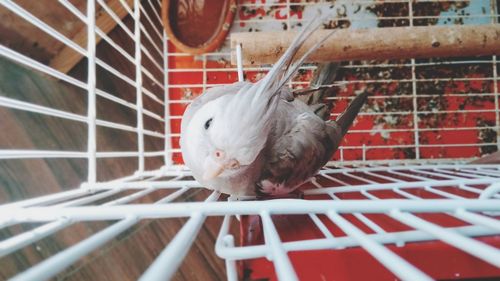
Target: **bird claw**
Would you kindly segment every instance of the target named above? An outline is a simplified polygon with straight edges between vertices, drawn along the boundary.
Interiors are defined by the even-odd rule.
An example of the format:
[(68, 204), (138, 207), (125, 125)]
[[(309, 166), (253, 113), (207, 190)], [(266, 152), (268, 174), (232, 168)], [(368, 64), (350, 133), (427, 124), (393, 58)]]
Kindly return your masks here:
[(290, 193), (286, 194), (273, 195), (261, 193), (256, 196), (256, 200), (265, 200), (284, 199), (304, 199), (304, 194), (303, 192), (299, 190), (295, 190)]
[(227, 199), (227, 201), (248, 201), (252, 200), (256, 198), (256, 196), (250, 195), (230, 195)]

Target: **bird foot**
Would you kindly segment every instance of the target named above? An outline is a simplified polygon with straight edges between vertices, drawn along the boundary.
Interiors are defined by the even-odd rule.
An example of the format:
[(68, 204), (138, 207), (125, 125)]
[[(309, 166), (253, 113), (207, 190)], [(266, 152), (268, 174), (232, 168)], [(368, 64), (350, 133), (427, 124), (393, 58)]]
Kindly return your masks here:
[(256, 199), (259, 200), (265, 200), (284, 199), (304, 199), (304, 194), (303, 192), (299, 190), (296, 190), (292, 192), (287, 194), (272, 195), (268, 194), (261, 194), (257, 195)]

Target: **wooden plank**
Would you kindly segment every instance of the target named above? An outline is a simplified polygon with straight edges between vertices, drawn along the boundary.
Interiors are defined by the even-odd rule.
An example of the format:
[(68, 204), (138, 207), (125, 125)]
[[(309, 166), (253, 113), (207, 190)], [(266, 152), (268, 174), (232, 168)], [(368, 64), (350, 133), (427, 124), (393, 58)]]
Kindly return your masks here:
[[(65, 45), (50, 61), (50, 66), (64, 73), (68, 72), (83, 58), (82, 55), (76, 52), (71, 48)], [(113, 30), (118, 23), (102, 9), (96, 13), (96, 25), (106, 34)], [(79, 45), (85, 48), (87, 41), (87, 29), (85, 25), (70, 39)], [(128, 14), (124, 7), (119, 2), (120, 0), (111, 0), (106, 3), (115, 12), (120, 19), (122, 19)], [(134, 0), (121, 0), (127, 3), (130, 7)], [(98, 44), (102, 38), (100, 36), (96, 36), (96, 44)]]
[[(31, 57), (43, 63), (49, 63), (50, 59), (57, 54), (64, 44), (41, 30), (36, 26), (0, 5), (0, 43), (8, 47)], [(53, 0), (39, 0), (35, 1), (29, 0), (17, 0), (15, 3), (42, 21), (69, 38), (72, 38), (84, 25), (82, 22), (63, 6), (54, 2)], [(73, 1), (74, 6), (80, 10), (85, 10), (86, 1)]]
[[(394, 27), (373, 29), (344, 29), (336, 31), (319, 49), (310, 55), (308, 61), (315, 62), (333, 61), (401, 59), (410, 58), (445, 57), (475, 56), (500, 54), (500, 24), (492, 24), (490, 25), (461, 26)], [(231, 46), (233, 50), (231, 56), (231, 61), (235, 65), (235, 44), (242, 44), (243, 56), (243, 64), (248, 65), (270, 64), (276, 62), (296, 36), (296, 32), (260, 32), (256, 33), (231, 33)], [(314, 33), (299, 52), (297, 58), (332, 31), (321, 30)]]

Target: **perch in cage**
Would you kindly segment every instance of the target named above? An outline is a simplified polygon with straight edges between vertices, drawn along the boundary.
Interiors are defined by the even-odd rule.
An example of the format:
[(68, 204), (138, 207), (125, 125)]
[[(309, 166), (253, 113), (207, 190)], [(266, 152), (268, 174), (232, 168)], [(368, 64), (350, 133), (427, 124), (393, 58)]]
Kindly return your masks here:
[[(162, 24), (169, 20), (159, 1), (122, 0), (50, 1), (1, 0), (0, 93), (0, 201), (0, 278), (22, 280), (64, 279), (85, 280), (224, 280), (363, 280), (494, 279), (500, 277), (499, 225), (500, 197), (498, 156), (481, 157), (498, 150), (500, 121), (497, 56), (499, 52), (498, 0), (462, 1), (236, 1), (234, 22), (220, 49), (193, 56), (182, 52), (168, 37)], [(331, 160), (309, 181), (302, 186), (303, 199), (241, 200), (203, 188), (183, 163), (179, 143), (181, 119), (188, 103), (211, 88), (244, 80), (257, 83), (285, 51), (298, 30), (307, 25), (318, 9), (334, 15), (323, 27), (338, 29), (298, 72), (287, 86), (299, 92), (308, 87), (318, 62), (341, 61), (335, 80), (330, 86), (326, 100), (333, 102), (330, 117), (334, 121), (359, 91), (368, 92), (368, 100)], [(318, 31), (307, 45), (311, 46), (330, 31)], [(164, 6), (178, 1), (165, 1)]]

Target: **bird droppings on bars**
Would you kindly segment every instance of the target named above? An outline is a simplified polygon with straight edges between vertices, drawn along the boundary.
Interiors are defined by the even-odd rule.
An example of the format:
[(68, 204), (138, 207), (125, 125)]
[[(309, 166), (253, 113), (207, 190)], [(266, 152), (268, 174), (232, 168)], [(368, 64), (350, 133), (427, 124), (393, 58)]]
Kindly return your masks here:
[(445, 19), (445, 23), (449, 22), (455, 24), (463, 24), (463, 17), (469, 16), (470, 14), (465, 12), (464, 8), (469, 6), (469, 1), (444, 1), (442, 2), (417, 2), (413, 3), (413, 16), (417, 18), (414, 19), (414, 25), (419, 26), (433, 25), (437, 24), (439, 19), (438, 16), (443, 12), (451, 11), (459, 16), (457, 17)]
[(372, 12), (377, 16), (378, 20), (378, 27), (386, 27), (405, 26), (409, 26), (409, 20), (407, 19), (409, 12), (408, 7), (408, 3), (376, 3), (366, 7), (366, 10)]
[[(484, 128), (479, 130), (478, 139), (479, 143), (495, 143), (497, 140), (497, 133), (494, 129), (490, 128)], [(497, 146), (498, 145), (494, 144), (492, 145), (480, 146), (480, 149), (481, 155), (488, 154), (492, 153), (497, 151)], [(495, 122), (490, 120), (478, 119), (477, 120), (477, 126), (480, 127), (495, 127)]]
[(497, 13), (497, 17), (496, 22), (500, 22), (500, 0), (498, 0), (496, 1)]
[[(416, 26), (434, 25), (438, 23), (439, 18), (438, 16), (443, 12), (451, 11), (456, 13), (459, 17), (450, 18), (445, 20), (445, 23), (451, 22), (455, 24), (463, 24), (463, 17), (471, 15), (463, 10), (469, 5), (468, 1), (445, 1), (441, 2), (411, 2), (413, 13), (413, 24)], [(367, 10), (375, 14), (378, 18), (378, 26), (381, 27), (410, 26), (408, 17), (409, 13), (409, 8), (408, 3), (376, 3), (366, 7)]]
[[(420, 146), (418, 153), (421, 158), (456, 157), (462, 155), (469, 157), (479, 156), (497, 148), (488, 143), (496, 143), (495, 101), (492, 78), (493, 72), (491, 57), (448, 59), (416, 59), (412, 69), (412, 60), (358, 61), (343, 63), (329, 100), (333, 101), (332, 120), (336, 118), (356, 92), (365, 91), (371, 94), (363, 113), (354, 128), (371, 132), (349, 134), (344, 145), (359, 147), (364, 144), (369, 148), (366, 152), (367, 159), (415, 158), (417, 153), (415, 147), (416, 137)], [(413, 14), (409, 15), (410, 10), (407, 2), (387, 2), (377, 1), (360, 3), (328, 1), (324, 7), (332, 9), (338, 19), (323, 23), (325, 28), (360, 28), (356, 17), (374, 14), (373, 27), (410, 26), (411, 16), (415, 26), (450, 24), (470, 24), (469, 18), (478, 17), (489, 20), (489, 15), (480, 9), (473, 14), (468, 1), (410, 2)], [(257, 32), (263, 30), (292, 30), (302, 26), (313, 13), (308, 4), (292, 1), (288, 7), (284, 2), (273, 3), (250, 1), (239, 13), (239, 25), (233, 26), (236, 31)], [(226, 61), (215, 61), (207, 68), (204, 89), (212, 84), (223, 84), (237, 81), (237, 76), (221, 71), (210, 71), (211, 67), (224, 68), (235, 68)], [(314, 65), (306, 65), (293, 80), (292, 88), (305, 88), (312, 77)], [(245, 78), (250, 81), (260, 80), (267, 72), (251, 57), (252, 68), (244, 72)], [(362, 158), (361, 149), (343, 150), (345, 160), (358, 160)], [(200, 94), (202, 89), (192, 88), (192, 92), (179, 99), (189, 99)], [(460, 144), (469, 144), (465, 147), (439, 147), (440, 144)], [(389, 149), (370, 149), (369, 146), (395, 146)], [(438, 48), (444, 43), (436, 41), (429, 43)], [(411, 81), (416, 78), (415, 90)], [(184, 107), (189, 103), (181, 103), (179, 107)], [(415, 127), (419, 127), (419, 132), (414, 132)], [(490, 112), (480, 112), (483, 108)], [(456, 132), (452, 128), (462, 128)], [(338, 153), (334, 159), (341, 158)]]
[(323, 25), (324, 29), (328, 29), (343, 28), (348, 28), (351, 26), (351, 22), (348, 20), (332, 20), (325, 23)]
[(183, 94), (182, 99), (185, 100), (190, 100), (194, 98), (192, 91), (190, 88), (183, 88), (182, 91), (183, 89)]
[(217, 62), (220, 67), (225, 68), (231, 67), (231, 62), (226, 59), (221, 57), (221, 58), (218, 59)]
[(301, 17), (303, 12), (304, 12), (305, 6), (301, 5), (292, 5), (294, 4), (290, 5), (290, 15), (298, 15), (296, 16)]
[(442, 44), (438, 41), (434, 41), (433, 40), (432, 45), (433, 48), (437, 48)]
[[(251, 6), (239, 6), (238, 17), (240, 21), (240, 27), (246, 26), (245, 21), (252, 20), (265, 20), (269, 19), (284, 20), (293, 17), (302, 18), (302, 14), (304, 9), (304, 5), (290, 5), (288, 10), (287, 6), (278, 2), (276, 5), (271, 5), (266, 7), (258, 6), (259, 5)], [(283, 25), (284, 30), (287, 30), (288, 26), (287, 25)]]

